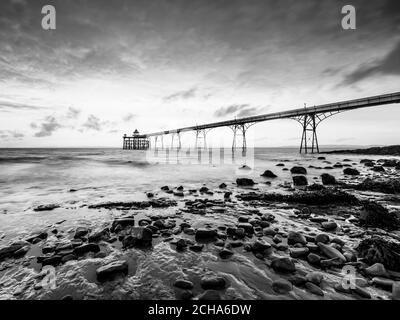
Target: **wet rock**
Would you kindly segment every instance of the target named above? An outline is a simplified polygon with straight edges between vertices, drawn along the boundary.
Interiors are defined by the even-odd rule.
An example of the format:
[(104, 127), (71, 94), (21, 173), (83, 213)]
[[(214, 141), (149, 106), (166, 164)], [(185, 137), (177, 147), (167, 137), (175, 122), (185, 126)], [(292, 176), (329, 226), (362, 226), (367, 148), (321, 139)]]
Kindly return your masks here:
[(49, 204), (45, 205), (40, 205), (34, 208), (33, 211), (39, 212), (42, 211), (50, 211), (60, 207), (60, 205), (54, 204)]
[(364, 270), (366, 274), (370, 276), (381, 277), (388, 277), (388, 274), (383, 264), (379, 263), (375, 263)]
[(374, 166), (371, 170), (375, 172), (385, 172), (385, 170), (383, 166)]
[(223, 259), (227, 259), (231, 257), (234, 253), (234, 252), (226, 248), (224, 248), (218, 253), (221, 258)]
[(314, 283), (316, 285), (320, 286), (322, 281), (324, 278), (323, 274), (319, 272), (311, 272), (306, 275), (306, 276), (307, 281)]
[(208, 289), (215, 290), (220, 290), (225, 289), (226, 285), (227, 285), (226, 281), (223, 277), (217, 276), (205, 276), (201, 278), (201, 282), (200, 283), (201, 287), (205, 290), (210, 290)]
[(304, 186), (308, 185), (308, 182), (306, 177), (302, 175), (296, 175), (298, 176), (294, 176), (292, 177), (293, 181), (293, 184), (296, 186)]
[(272, 287), (275, 292), (281, 294), (285, 294), (289, 292), (293, 289), (292, 283), (284, 279), (277, 279), (279, 280), (276, 280), (272, 283)]
[(198, 299), (201, 300), (221, 300), (221, 297), (218, 291), (214, 290), (206, 290), (206, 291), (198, 296)]
[(320, 242), (326, 244), (330, 242), (330, 238), (329, 235), (325, 234), (318, 234), (315, 239), (316, 244), (317, 243)]
[(152, 237), (153, 233), (149, 228), (145, 227), (133, 227), (130, 229), (130, 233), (123, 238), (122, 243), (124, 248), (137, 247), (148, 247), (152, 245)]
[(181, 191), (175, 191), (174, 190), (173, 195), (179, 197), (184, 197), (184, 193)]
[(305, 247), (303, 248), (294, 248), (290, 249), (290, 256), (293, 258), (299, 258), (304, 257), (309, 253), (309, 249)]
[(47, 232), (43, 231), (39, 231), (41, 232), (36, 232), (30, 235), (30, 236), (25, 240), (31, 243), (32, 243), (36, 240), (35, 239), (43, 240), (47, 239), (48, 235)]
[(252, 179), (246, 178), (239, 178), (237, 179), (236, 180), (236, 184), (239, 186), (251, 186), (255, 185), (255, 183)]
[(376, 179), (366, 178), (364, 181), (359, 184), (354, 185), (350, 184), (346, 185), (346, 187), (352, 188), (357, 190), (366, 191), (371, 191), (384, 193), (391, 194), (400, 193), (400, 179), (391, 178), (385, 179)]
[(69, 261), (76, 260), (77, 260), (77, 256), (74, 254), (69, 254), (62, 256), (61, 261), (61, 263), (65, 263)]
[(305, 285), (305, 286), (307, 289), (307, 290), (316, 295), (320, 296), (324, 296), (324, 293), (320, 287), (315, 284), (311, 282), (307, 282)]
[(307, 174), (307, 170), (303, 167), (297, 166), (293, 167), (290, 170), (291, 173), (294, 174), (306, 175)]
[(321, 261), (321, 257), (318, 255), (313, 253), (309, 253), (311, 254), (308, 254), (307, 259), (309, 263), (315, 265), (319, 265), (320, 261)]
[(272, 253), (272, 247), (269, 243), (262, 240), (257, 240), (251, 245), (251, 249), (253, 252), (254, 253), (261, 253), (263, 256), (268, 255)]
[(371, 295), (366, 289), (362, 288), (359, 286), (355, 286), (355, 288), (351, 291), (359, 295), (360, 296), (365, 299), (371, 299)]
[(201, 193), (205, 193), (209, 191), (209, 190), (210, 189), (205, 186), (204, 186), (200, 188), (199, 191)]
[(203, 250), (204, 246), (205, 245), (196, 244), (194, 245), (189, 246), (189, 249), (195, 252), (201, 252)]
[(278, 176), (272, 172), (273, 171), (267, 170), (262, 174), (260, 175), (267, 178), (275, 178)]
[(114, 220), (110, 229), (111, 232), (116, 232), (117, 227), (124, 228), (128, 227), (129, 226), (134, 226), (135, 222), (135, 219), (132, 217), (126, 217), (122, 218), (118, 218)]
[(194, 286), (192, 282), (184, 279), (179, 279), (175, 281), (174, 286), (178, 288), (186, 290), (190, 290), (193, 289)]
[(337, 259), (344, 263), (346, 262), (346, 258), (344, 257), (342, 253), (333, 247), (323, 243), (319, 242), (317, 244), (321, 251), (323, 253), (328, 257), (332, 259)]
[(374, 236), (369, 238), (363, 239), (358, 246), (357, 249), (360, 257), (365, 259), (368, 264), (372, 264), (379, 263), (383, 264), (387, 269), (395, 271), (400, 271), (400, 242), (388, 237), (378, 236)]
[(15, 252), (16, 252), (25, 246), (21, 243), (13, 243), (13, 244), (6, 246), (0, 248), (0, 261), (13, 256)]
[(91, 242), (107, 241), (110, 239), (110, 235), (108, 227), (103, 229), (99, 229), (92, 232), (88, 237), (88, 241)]
[(304, 276), (298, 275), (297, 274), (289, 277), (288, 280), (289, 281), (295, 286), (300, 287), (304, 285), (307, 281), (307, 280)]
[(19, 249), (14, 252), (13, 256), (17, 258), (23, 257), (30, 249), (30, 247), (31, 246), (27, 245)]
[(166, 191), (170, 190), (169, 189), (169, 187), (168, 186), (165, 186), (161, 187), (161, 190)]
[(46, 258), (44, 258), (41, 263), (42, 263), (43, 266), (49, 265), (54, 266), (56, 266), (61, 263), (62, 256), (58, 255), (56, 255)]
[(297, 271), (294, 263), (290, 258), (284, 257), (282, 258), (278, 258), (274, 259), (271, 263), (271, 267), (276, 271), (283, 272), (287, 272), (289, 273)]
[(329, 174), (325, 173), (321, 175), (321, 177), (323, 185), (333, 185), (337, 184), (337, 182), (334, 176), (333, 176)]
[(246, 233), (250, 234), (254, 233), (254, 228), (252, 224), (250, 223), (240, 223), (236, 226), (239, 228), (240, 228), (244, 229)]
[(266, 236), (275, 236), (277, 232), (272, 228), (268, 227), (269, 228), (265, 228), (263, 231), (263, 234)]
[(150, 192), (147, 192), (146, 195), (148, 198), (153, 198), (154, 196), (154, 194)]
[(127, 275), (128, 273), (128, 263), (124, 260), (120, 260), (118, 261), (114, 261), (105, 265), (101, 267), (96, 270), (97, 280), (100, 281), (104, 281), (109, 280), (120, 274)]
[(299, 244), (305, 245), (307, 244), (307, 240), (306, 240), (305, 236), (298, 232), (292, 231), (291, 230), (288, 234), (288, 236), (287, 240), (289, 245), (292, 244), (301, 243)]
[(321, 226), (322, 226), (323, 229), (327, 231), (331, 231), (335, 230), (338, 226), (336, 222), (334, 221), (329, 221), (327, 222), (322, 222)]
[(212, 229), (200, 228), (196, 230), (195, 237), (196, 240), (214, 240), (217, 236), (217, 231), (214, 229)]
[(79, 256), (89, 252), (93, 252), (96, 253), (100, 251), (100, 247), (97, 244), (91, 243), (87, 244), (85, 244), (78, 247), (74, 248), (73, 253)]
[(393, 286), (394, 282), (395, 281), (386, 278), (376, 277), (375, 276), (372, 280), (372, 284), (376, 286), (384, 289), (390, 291), (392, 291)]
[(395, 213), (389, 211), (381, 205), (374, 202), (368, 201), (363, 203), (363, 209), (360, 214), (359, 219), (361, 224), (370, 227), (379, 227), (387, 229), (392, 230), (399, 228), (400, 222)]
[(221, 183), (219, 186), (220, 189), (223, 189), (227, 187), (227, 185), (225, 183)]
[(360, 175), (360, 173), (357, 169), (351, 168), (345, 168), (343, 171), (344, 174), (347, 175), (352, 175), (352, 176), (356, 175)]

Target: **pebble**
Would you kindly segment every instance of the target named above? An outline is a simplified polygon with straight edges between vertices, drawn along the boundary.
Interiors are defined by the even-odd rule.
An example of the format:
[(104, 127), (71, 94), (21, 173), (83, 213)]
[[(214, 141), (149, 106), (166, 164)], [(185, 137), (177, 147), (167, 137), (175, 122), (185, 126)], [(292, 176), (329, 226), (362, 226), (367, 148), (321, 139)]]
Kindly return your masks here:
[(283, 279), (277, 279), (279, 280), (276, 280), (272, 283), (272, 287), (274, 291), (280, 294), (284, 294), (290, 292), (293, 288), (293, 287), (292, 283), (287, 280)]
[(290, 258), (284, 257), (282, 258), (278, 258), (274, 259), (271, 263), (271, 267), (276, 271), (285, 272), (295, 272), (296, 270), (295, 264), (294, 263)]
[(128, 272), (128, 263), (124, 260), (120, 260), (118, 261), (114, 261), (107, 264), (101, 267), (96, 270), (97, 279), (100, 281), (104, 281), (110, 279), (116, 275), (118, 274), (122, 274), (126, 275)]
[(226, 281), (223, 277), (217, 276), (204, 276), (201, 280), (200, 284), (203, 289), (206, 290), (212, 289), (213, 290), (221, 290), (225, 288), (226, 286)]
[(381, 277), (388, 277), (388, 274), (383, 264), (379, 263), (376, 263), (372, 265), (364, 270), (366, 274), (370, 276)]
[(307, 241), (305, 237), (301, 233), (293, 231), (290, 231), (288, 235), (288, 240), (287, 238), (288, 244), (294, 244), (299, 243), (305, 245), (307, 244)]
[(316, 295), (323, 296), (324, 296), (324, 293), (320, 287), (311, 282), (306, 282), (305, 287), (312, 293)]
[(334, 248), (328, 245), (322, 243), (318, 243), (317, 245), (324, 254), (330, 258), (337, 258), (344, 263), (346, 262), (346, 259), (341, 252)]
[(189, 290), (193, 288), (194, 286), (192, 282), (184, 279), (179, 279), (175, 281), (174, 286), (181, 289)]

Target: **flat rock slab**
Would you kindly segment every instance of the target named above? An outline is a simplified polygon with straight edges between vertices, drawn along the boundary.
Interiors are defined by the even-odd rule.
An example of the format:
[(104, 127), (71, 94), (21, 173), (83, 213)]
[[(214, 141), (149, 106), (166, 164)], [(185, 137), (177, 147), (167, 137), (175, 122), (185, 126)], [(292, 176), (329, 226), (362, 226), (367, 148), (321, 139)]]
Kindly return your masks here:
[(111, 279), (116, 275), (118, 274), (122, 274), (126, 275), (128, 272), (128, 263), (124, 260), (118, 260), (120, 261), (115, 261), (108, 264), (97, 269), (96, 271), (97, 279), (100, 281), (105, 281)]

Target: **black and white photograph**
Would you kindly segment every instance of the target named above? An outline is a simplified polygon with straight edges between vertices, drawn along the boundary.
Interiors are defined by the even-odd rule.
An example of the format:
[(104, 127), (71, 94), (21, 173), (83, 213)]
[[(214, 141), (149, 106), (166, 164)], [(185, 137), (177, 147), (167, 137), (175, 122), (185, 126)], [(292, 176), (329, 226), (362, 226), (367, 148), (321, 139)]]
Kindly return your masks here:
[[(262, 300), (262, 311), (273, 300), (286, 300), (283, 308), (290, 308), (294, 300), (313, 300), (312, 305), (325, 300), (400, 300), (400, 1), (394, 0), (66, 0), (0, 0), (0, 300), (122, 300), (151, 301), (135, 307), (152, 319), (183, 318), (195, 314), (214, 319), (221, 315), (245, 319), (253, 314), (252, 303)], [(190, 310), (178, 306), (182, 303), (193, 303)], [(163, 307), (162, 301), (172, 303), (169, 308)]]

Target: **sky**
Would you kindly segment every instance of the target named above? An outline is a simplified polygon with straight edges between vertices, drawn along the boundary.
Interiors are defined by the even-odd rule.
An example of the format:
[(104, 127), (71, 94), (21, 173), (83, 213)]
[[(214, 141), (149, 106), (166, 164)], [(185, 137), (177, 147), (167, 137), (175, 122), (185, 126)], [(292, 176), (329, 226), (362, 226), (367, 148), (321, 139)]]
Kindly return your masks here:
[[(400, 0), (278, 0), (68, 0), (0, 0), (0, 147), (122, 147), (122, 134), (130, 134), (137, 128), (141, 134), (252, 115), (286, 110), (344, 100), (400, 91)], [(349, 111), (332, 117), (319, 124), (318, 137), (321, 145), (382, 145), (399, 144), (400, 128), (400, 104)], [(286, 119), (259, 123), (249, 129), (255, 146), (295, 146), (300, 143), (301, 127), (296, 121)], [(41, 8), (50, 3), (56, 8), (56, 30), (44, 30), (41, 26), (42, 17)], [(351, 3), (356, 9), (356, 30), (345, 30), (341, 27), (342, 7)], [(231, 144), (232, 132), (227, 128), (217, 128), (207, 134), (215, 146)], [(194, 134), (186, 132), (182, 138), (183, 143), (194, 143)]]

